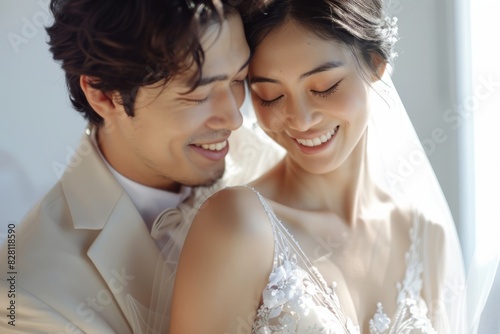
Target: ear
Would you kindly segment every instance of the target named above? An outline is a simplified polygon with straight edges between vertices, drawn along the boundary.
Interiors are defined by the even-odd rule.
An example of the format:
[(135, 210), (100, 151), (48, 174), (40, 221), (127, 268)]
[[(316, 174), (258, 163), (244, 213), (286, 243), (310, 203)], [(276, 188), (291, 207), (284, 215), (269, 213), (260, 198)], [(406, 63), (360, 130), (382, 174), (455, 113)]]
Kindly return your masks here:
[(122, 105), (118, 103), (116, 96), (112, 93), (105, 93), (91, 86), (92, 82), (98, 79), (84, 75), (80, 75), (80, 84), (81, 88), (85, 95), (90, 105), (94, 110), (98, 114), (106, 121), (104, 122), (110, 122), (112, 118), (121, 115), (125, 112)]
[(372, 57), (372, 61), (375, 67), (375, 71), (372, 75), (372, 82), (374, 82), (381, 79), (385, 72), (387, 66), (387, 62), (378, 54), (373, 52)]

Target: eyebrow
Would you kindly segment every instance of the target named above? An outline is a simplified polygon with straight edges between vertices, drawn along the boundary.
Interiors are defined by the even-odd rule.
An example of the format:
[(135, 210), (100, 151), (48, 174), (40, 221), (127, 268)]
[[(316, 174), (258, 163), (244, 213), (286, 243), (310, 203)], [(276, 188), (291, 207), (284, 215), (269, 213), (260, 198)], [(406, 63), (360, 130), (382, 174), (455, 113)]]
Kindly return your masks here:
[(332, 61), (334, 62), (329, 62), (321, 65), (310, 71), (305, 73), (300, 76), (300, 79), (302, 79), (317, 73), (323, 72), (336, 68), (343, 66), (343, 63), (339, 61)]
[[(197, 87), (204, 86), (208, 85), (214, 82), (223, 81), (228, 80), (228, 75), (216, 75), (216, 76), (201, 78)], [(248, 66), (251, 57), (249, 56), (243, 65), (239, 68), (238, 73), (242, 71), (244, 68)]]
[[(317, 73), (323, 72), (336, 68), (343, 66), (343, 63), (339, 61), (331, 61), (333, 62), (328, 62), (321, 65), (317, 67), (312, 70), (300, 75), (300, 79), (303, 79)], [(255, 76), (250, 79), (250, 84), (257, 83), (281, 83), (277, 80), (271, 78)]]

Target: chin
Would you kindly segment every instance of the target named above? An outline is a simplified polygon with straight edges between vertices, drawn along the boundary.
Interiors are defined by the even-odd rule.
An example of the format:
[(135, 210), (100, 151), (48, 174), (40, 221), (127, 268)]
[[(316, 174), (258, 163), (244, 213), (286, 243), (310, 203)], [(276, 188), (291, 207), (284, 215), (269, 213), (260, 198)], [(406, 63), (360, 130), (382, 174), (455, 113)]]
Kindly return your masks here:
[(184, 185), (192, 187), (207, 187), (211, 186), (216, 183), (219, 179), (221, 179), (224, 174), (225, 170), (225, 166), (221, 167), (210, 171), (209, 172), (202, 176), (197, 180), (192, 180), (185, 182), (183, 182)]

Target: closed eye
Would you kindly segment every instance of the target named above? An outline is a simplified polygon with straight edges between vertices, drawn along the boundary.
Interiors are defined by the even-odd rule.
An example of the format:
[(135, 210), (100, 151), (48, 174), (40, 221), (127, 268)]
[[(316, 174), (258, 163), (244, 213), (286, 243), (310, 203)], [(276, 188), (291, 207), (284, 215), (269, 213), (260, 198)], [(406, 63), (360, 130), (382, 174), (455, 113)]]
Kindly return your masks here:
[(244, 85), (245, 81), (244, 78), (243, 80), (233, 80), (233, 83), (236, 84), (240, 85)]
[(270, 100), (265, 100), (261, 98), (260, 99), (260, 103), (262, 107), (269, 107), (274, 105), (284, 96), (282, 95), (274, 99)]
[(342, 79), (329, 88), (323, 91), (319, 91), (311, 90), (311, 92), (313, 95), (325, 98), (333, 94), (337, 91), (339, 85), (342, 81), (344, 79)]
[(203, 99), (185, 99), (185, 101), (187, 101), (191, 103), (200, 104), (202, 104), (208, 101), (210, 97), (210, 95), (205, 98)]
[[(198, 104), (202, 104), (208, 101), (210, 97), (210, 95), (209, 94), (206, 98), (202, 99), (185, 99), (188, 101), (192, 103)], [(233, 80), (232, 83), (236, 85), (239, 85), (244, 86), (245, 80)]]

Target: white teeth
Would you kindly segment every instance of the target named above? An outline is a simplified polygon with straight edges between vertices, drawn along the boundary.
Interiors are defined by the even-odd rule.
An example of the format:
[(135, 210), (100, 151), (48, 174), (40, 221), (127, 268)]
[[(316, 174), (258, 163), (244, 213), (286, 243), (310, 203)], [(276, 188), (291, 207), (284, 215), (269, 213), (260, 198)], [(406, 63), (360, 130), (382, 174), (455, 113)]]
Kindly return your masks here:
[(198, 145), (196, 144), (194, 145), (202, 148), (206, 150), (216, 151), (220, 151), (221, 150), (227, 146), (227, 141), (225, 141), (223, 142), (211, 144), (206, 144)]
[(296, 139), (299, 143), (305, 146), (312, 147), (318, 146), (326, 142), (331, 139), (338, 129), (338, 127), (337, 127), (332, 130), (331, 130), (327, 133), (315, 138), (311, 139)]

